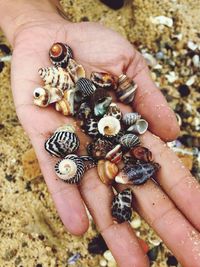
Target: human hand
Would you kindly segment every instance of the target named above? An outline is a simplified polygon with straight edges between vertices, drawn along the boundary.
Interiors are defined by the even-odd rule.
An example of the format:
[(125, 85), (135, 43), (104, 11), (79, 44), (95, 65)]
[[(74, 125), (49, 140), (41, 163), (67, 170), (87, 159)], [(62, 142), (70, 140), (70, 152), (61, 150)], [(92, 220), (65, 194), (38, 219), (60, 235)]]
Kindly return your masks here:
[[(79, 187), (63, 183), (56, 176), (54, 172), (54, 159), (48, 155), (44, 149), (44, 142), (55, 129), (66, 123), (73, 123), (73, 120), (63, 116), (50, 107), (42, 109), (33, 105), (32, 92), (41, 82), (37, 70), (41, 67), (45, 67), (50, 65), (47, 52), (52, 44), (57, 41), (67, 43), (74, 52), (75, 60), (84, 66), (88, 75), (92, 71), (104, 71), (119, 76), (123, 71), (138, 84), (138, 88), (135, 99), (133, 108), (143, 116), (149, 123), (151, 132), (146, 133), (141, 139), (144, 145), (152, 151), (156, 162), (160, 163), (161, 169), (158, 174), (157, 179), (159, 186), (151, 181), (140, 187), (132, 187), (135, 198), (135, 208), (157, 232), (185, 267), (200, 267), (199, 258), (200, 237), (198, 231), (200, 227), (199, 219), (200, 188), (198, 184), (175, 156), (159, 138), (155, 137), (152, 132), (165, 140), (175, 139), (179, 131), (174, 114), (170, 109), (162, 95), (152, 82), (143, 59), (126, 40), (116, 33), (96, 23), (82, 23), (74, 24), (68, 23), (59, 17), (51, 21), (44, 16), (42, 20), (23, 25), (17, 32), (15, 38), (12, 62), (12, 88), (17, 114), (24, 128), (28, 134), (34, 147), (46, 182), (51, 193), (60, 216), (67, 229), (74, 234), (82, 234), (88, 229), (88, 220), (83, 202), (84, 201), (91, 213), (100, 231), (117, 261), (120, 266), (148, 266), (147, 258), (140, 247), (136, 237), (127, 222), (120, 225), (113, 224), (110, 208), (113, 195), (112, 188), (101, 183), (97, 176), (96, 170), (92, 169), (86, 173)], [(79, 135), (83, 146), (87, 139), (79, 130)], [(131, 110), (126, 106), (121, 105), (122, 111), (126, 112)], [(196, 203), (193, 209), (189, 209), (192, 203)]]

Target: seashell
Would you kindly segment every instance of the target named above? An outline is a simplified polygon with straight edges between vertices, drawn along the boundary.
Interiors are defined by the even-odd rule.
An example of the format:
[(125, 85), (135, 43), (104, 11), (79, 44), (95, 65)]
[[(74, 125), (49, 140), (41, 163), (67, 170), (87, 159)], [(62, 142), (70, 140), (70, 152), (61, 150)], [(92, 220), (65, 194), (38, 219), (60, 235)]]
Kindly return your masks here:
[(118, 134), (114, 137), (111, 137), (112, 142), (118, 144), (120, 143), (120, 140), (122, 136), (126, 134), (127, 133), (123, 130), (120, 130)]
[(111, 103), (107, 110), (106, 115), (109, 116), (115, 117), (116, 119), (121, 120), (122, 118), (122, 113), (120, 109), (115, 103)]
[(58, 66), (64, 68), (66, 68), (68, 64), (70, 58), (73, 58), (73, 54), (72, 50), (68, 45), (63, 43), (57, 42), (52, 45), (49, 51), (49, 55), (50, 61), (51, 61), (53, 65)]
[(117, 164), (121, 161), (122, 157), (121, 145), (119, 144), (117, 145), (107, 153), (105, 158), (112, 162), (113, 163)]
[(134, 98), (136, 89), (137, 89), (137, 85), (133, 82), (135, 81), (130, 80), (126, 75), (123, 74), (119, 76), (118, 85), (118, 86), (116, 90), (116, 94), (119, 100), (125, 104), (128, 104), (132, 102)]
[(158, 163), (140, 163), (138, 164), (126, 165), (119, 174), (119, 175), (115, 177), (115, 181), (118, 183), (126, 184), (130, 184), (139, 185), (144, 183), (149, 179), (159, 170), (160, 166)]
[(53, 67), (40, 68), (38, 71), (39, 74), (45, 83), (51, 85), (51, 87), (55, 87), (64, 91), (73, 87), (74, 87), (74, 84), (68, 72), (67, 72), (63, 69), (61, 67), (57, 67), (53, 66)]
[(83, 102), (80, 106), (78, 111), (76, 115), (77, 119), (82, 120), (87, 120), (91, 114), (92, 111), (88, 103), (87, 102)]
[(100, 179), (103, 183), (108, 185), (111, 184), (116, 175), (118, 174), (119, 170), (116, 164), (113, 163), (108, 160), (99, 160), (97, 166), (97, 171)]
[(75, 133), (75, 127), (73, 125), (69, 124), (64, 124), (66, 125), (63, 125), (56, 129), (57, 130), (53, 133), (65, 131), (73, 133)]
[(141, 115), (137, 114), (139, 113), (133, 112), (129, 112), (131, 113), (126, 113), (123, 117), (123, 122), (126, 126), (130, 126), (134, 124), (137, 120), (141, 118)]
[(152, 162), (153, 160), (152, 153), (148, 148), (140, 146), (136, 146), (138, 147), (133, 147), (130, 151), (130, 153), (135, 159), (140, 160), (146, 162)]
[(89, 145), (89, 149), (88, 149), (90, 156), (91, 156), (96, 159), (103, 159), (105, 158), (107, 153), (112, 149), (113, 145), (111, 142), (105, 139), (98, 138), (96, 141), (90, 144)]
[(91, 81), (95, 84), (95, 86), (106, 89), (115, 89), (116, 87), (116, 82), (115, 77), (108, 73), (98, 72), (92, 72), (90, 77)]
[(85, 78), (81, 78), (77, 80), (76, 87), (79, 92), (80, 92), (83, 98), (87, 97), (91, 95), (93, 95), (96, 90), (96, 87), (94, 85), (89, 79)]
[(70, 154), (74, 152), (79, 148), (80, 144), (80, 142), (78, 136), (74, 133), (66, 131), (58, 131), (60, 132), (55, 132), (45, 143), (45, 149), (53, 156), (63, 158), (68, 154)]
[(131, 134), (126, 134), (120, 138), (120, 143), (124, 148), (129, 149), (140, 144), (140, 142), (139, 137), (134, 134), (129, 133)]
[(128, 188), (119, 193), (115, 196), (112, 202), (111, 212), (113, 217), (117, 220), (118, 223), (122, 223), (131, 219), (132, 213), (132, 207), (131, 209), (132, 201), (132, 194), (131, 189)]
[(98, 128), (98, 124), (97, 120), (91, 117), (92, 118), (87, 119), (84, 123), (83, 127), (82, 127), (83, 129), (89, 136), (93, 137), (97, 137), (99, 134)]
[(78, 64), (74, 59), (70, 58), (69, 57), (68, 67), (67, 65), (67, 70), (75, 84), (77, 82), (79, 78), (85, 78), (85, 71), (82, 65)]
[(128, 128), (127, 131), (130, 132), (138, 134), (143, 134), (147, 131), (148, 127), (148, 123), (147, 121), (143, 119), (140, 119), (136, 121), (136, 123)]
[(55, 106), (55, 109), (60, 112), (64, 115), (66, 116), (73, 115), (74, 113), (74, 95), (75, 91), (72, 89), (68, 90), (67, 89), (64, 93), (64, 95), (63, 99), (57, 102)]
[(54, 87), (50, 87), (49, 85), (45, 85), (45, 87), (41, 88), (43, 87), (36, 88), (33, 93), (34, 99), (34, 104), (39, 105), (37, 106), (45, 107), (49, 105), (50, 104), (57, 102), (61, 100), (63, 96), (63, 92), (61, 90)]
[(88, 156), (81, 156), (80, 158), (83, 160), (85, 168), (85, 172), (86, 171), (92, 168), (97, 166), (97, 164), (96, 159), (95, 161), (92, 157)]
[(98, 123), (98, 129), (99, 133), (103, 135), (104, 136), (112, 137), (117, 135), (119, 132), (121, 128), (120, 121), (115, 118), (111, 116), (107, 116), (102, 118), (101, 118), (99, 122)]
[(71, 184), (78, 184), (82, 178), (84, 174), (85, 170), (84, 163), (82, 159), (76, 155), (74, 154), (69, 154), (71, 155), (67, 155), (64, 159), (62, 159), (56, 163), (55, 167), (55, 171), (58, 177), (64, 181), (65, 182)]
[(96, 90), (93, 95), (92, 95), (90, 99), (92, 107), (93, 107), (95, 116), (102, 116), (106, 113), (109, 106), (112, 101), (112, 97), (109, 94), (105, 89), (99, 88), (101, 89)]
[(134, 158), (130, 156), (124, 155), (123, 154), (123, 158), (122, 158), (125, 165), (127, 165), (128, 163), (128, 165), (132, 164), (136, 164), (138, 162), (137, 159)]

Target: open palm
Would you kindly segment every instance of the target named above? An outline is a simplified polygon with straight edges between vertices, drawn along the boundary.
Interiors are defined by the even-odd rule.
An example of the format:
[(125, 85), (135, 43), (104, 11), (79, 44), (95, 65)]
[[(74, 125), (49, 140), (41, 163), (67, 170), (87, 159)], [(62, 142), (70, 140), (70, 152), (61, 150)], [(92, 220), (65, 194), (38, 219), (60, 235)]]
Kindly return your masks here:
[[(91, 213), (99, 229), (117, 261), (120, 266), (130, 267), (135, 266), (148, 266), (148, 261), (140, 246), (134, 233), (127, 223), (113, 224), (110, 208), (113, 193), (111, 187), (106, 186), (99, 181), (96, 170), (92, 169), (85, 174), (80, 186), (65, 184), (57, 178), (54, 172), (55, 159), (48, 155), (44, 148), (44, 142), (58, 127), (65, 123), (75, 123), (72, 119), (63, 116), (50, 107), (43, 109), (33, 105), (32, 91), (42, 83), (37, 72), (40, 67), (50, 66), (48, 51), (51, 45), (56, 41), (67, 43), (73, 50), (75, 60), (84, 66), (88, 76), (93, 71), (99, 71), (108, 72), (118, 76), (123, 72), (135, 80), (139, 87), (136, 96), (133, 108), (143, 116), (149, 123), (149, 128), (152, 133), (148, 132), (141, 138), (143, 144), (153, 152), (155, 160), (162, 166), (157, 178), (158, 185), (151, 181), (140, 187), (133, 186), (132, 189), (135, 196), (135, 208), (157, 232), (183, 265), (189, 267), (200, 266), (199, 256), (200, 252), (200, 239), (198, 231), (200, 227), (200, 187), (176, 157), (159, 138), (152, 134), (153, 133), (161, 137), (165, 141), (174, 139), (179, 131), (174, 114), (168, 106), (165, 100), (150, 78), (147, 68), (142, 57), (126, 40), (116, 33), (96, 23), (86, 23), (70, 24), (59, 18), (58, 21), (38, 23), (27, 25), (16, 34), (12, 63), (12, 86), (14, 99), (18, 116), (24, 128), (28, 134), (34, 147), (46, 182), (54, 200), (59, 214), (66, 228), (73, 234), (82, 234), (88, 229), (88, 220), (83, 201), (84, 201)], [(83, 151), (87, 138), (78, 131), (81, 141)], [(129, 112), (131, 108), (121, 105), (123, 112)], [(195, 201), (196, 205), (192, 205)]]

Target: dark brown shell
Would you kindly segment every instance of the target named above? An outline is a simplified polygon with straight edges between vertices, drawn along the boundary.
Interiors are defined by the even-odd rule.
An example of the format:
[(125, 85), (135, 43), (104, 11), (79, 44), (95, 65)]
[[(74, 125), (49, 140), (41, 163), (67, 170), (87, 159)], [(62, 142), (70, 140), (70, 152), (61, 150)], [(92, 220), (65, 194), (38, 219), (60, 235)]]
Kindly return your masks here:
[(121, 74), (123, 75), (120, 75), (118, 83), (118, 86), (116, 90), (116, 94), (119, 100), (125, 104), (129, 104), (133, 101), (135, 94), (136, 88), (137, 90), (137, 85), (125, 75)]
[(105, 158), (107, 153), (111, 150), (113, 145), (112, 144), (111, 142), (105, 139), (98, 138), (96, 141), (88, 145), (87, 151), (91, 154), (89, 155), (96, 159), (103, 159)]
[(117, 84), (116, 83), (115, 77), (108, 73), (98, 72), (92, 72), (90, 77), (92, 82), (98, 87), (108, 89), (115, 89)]
[(49, 51), (49, 55), (50, 61), (51, 61), (53, 65), (58, 66), (64, 68), (66, 68), (68, 64), (69, 58), (73, 58), (73, 53), (71, 48), (66, 44), (59, 42), (57, 42), (52, 45)]
[(152, 162), (153, 160), (152, 152), (147, 148), (146, 147), (138, 146), (137, 147), (133, 147), (130, 151), (130, 154), (136, 159), (146, 162)]

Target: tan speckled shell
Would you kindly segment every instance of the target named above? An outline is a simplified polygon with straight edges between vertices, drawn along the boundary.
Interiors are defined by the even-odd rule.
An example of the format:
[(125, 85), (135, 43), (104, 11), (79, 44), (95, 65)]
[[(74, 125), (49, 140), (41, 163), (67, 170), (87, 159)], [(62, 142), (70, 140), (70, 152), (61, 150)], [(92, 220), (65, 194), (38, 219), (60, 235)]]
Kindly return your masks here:
[(118, 174), (119, 170), (116, 164), (112, 163), (108, 160), (99, 160), (98, 163), (97, 168), (98, 174), (100, 179), (103, 183), (108, 185), (111, 184), (117, 174)]
[(55, 106), (55, 109), (60, 112), (64, 115), (66, 116), (73, 115), (74, 113), (74, 90), (68, 90), (64, 92), (64, 96), (62, 100), (58, 101)]
[(82, 65), (78, 64), (74, 59), (70, 58), (68, 63), (67, 70), (69, 73), (72, 79), (75, 83), (77, 82), (79, 78), (85, 78), (86, 74), (85, 75), (85, 71)]

